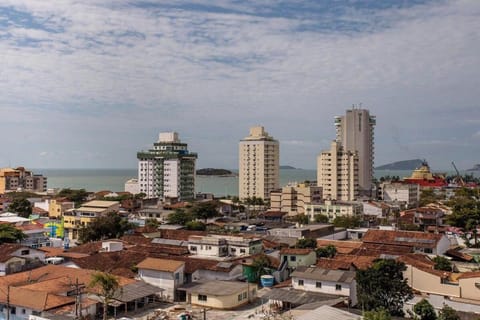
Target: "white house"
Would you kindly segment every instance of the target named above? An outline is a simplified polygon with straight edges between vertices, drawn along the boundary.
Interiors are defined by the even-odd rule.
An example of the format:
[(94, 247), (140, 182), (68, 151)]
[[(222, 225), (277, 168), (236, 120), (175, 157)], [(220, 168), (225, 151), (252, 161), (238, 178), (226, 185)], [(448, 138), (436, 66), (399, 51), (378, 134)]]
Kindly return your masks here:
[(262, 248), (263, 248), (261, 239), (257, 238), (250, 239), (246, 239), (242, 237), (234, 236), (212, 235), (206, 236), (190, 236), (188, 240), (189, 244), (189, 250), (192, 255), (220, 257), (229, 256), (244, 256), (256, 254), (262, 252)]
[(0, 276), (4, 276), (7, 274), (18, 272), (25, 270), (31, 267), (44, 265), (45, 257), (45, 253), (42, 251), (27, 247), (22, 245), (16, 244), (10, 244), (7, 243), (0, 245)]
[(335, 270), (331, 270), (314, 267), (309, 267), (299, 266), (292, 274), (292, 285), (294, 289), (311, 292), (315, 292), (349, 297), (350, 303), (354, 307), (357, 303), (357, 295), (355, 275), (355, 271)]
[(164, 289), (164, 299), (171, 301), (177, 301), (177, 288), (184, 283), (184, 275), (185, 263), (181, 261), (152, 258), (147, 258), (137, 265), (138, 271), (138, 277), (145, 282), (160, 288)]

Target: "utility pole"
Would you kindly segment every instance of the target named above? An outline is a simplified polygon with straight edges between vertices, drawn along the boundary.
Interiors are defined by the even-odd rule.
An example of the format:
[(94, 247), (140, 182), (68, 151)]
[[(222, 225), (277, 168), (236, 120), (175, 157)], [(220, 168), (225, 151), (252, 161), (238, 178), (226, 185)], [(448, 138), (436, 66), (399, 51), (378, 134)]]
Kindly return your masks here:
[(6, 303), (7, 301), (7, 315), (6, 319), (9, 320), (10, 320), (10, 285), (8, 285), (7, 288)]

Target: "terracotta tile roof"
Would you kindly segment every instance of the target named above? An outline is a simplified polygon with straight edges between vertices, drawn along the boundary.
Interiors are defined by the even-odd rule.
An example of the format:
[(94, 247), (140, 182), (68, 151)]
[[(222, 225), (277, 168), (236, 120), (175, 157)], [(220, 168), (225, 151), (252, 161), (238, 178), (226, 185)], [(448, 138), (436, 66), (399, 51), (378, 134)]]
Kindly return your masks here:
[(403, 231), (381, 230), (369, 229), (362, 239), (364, 243), (372, 243), (389, 244), (420, 247), (435, 247), (437, 243), (441, 240), (442, 236), (441, 234), (428, 233), (411, 231)]
[(434, 269), (434, 262), (428, 258), (428, 256), (420, 254), (413, 254), (409, 254), (403, 255), (397, 258), (397, 260), (416, 268), (420, 270), (437, 276), (443, 278), (450, 278), (451, 274), (450, 272), (443, 271)]
[(474, 259), (473, 256), (472, 256), (457, 249), (450, 249), (446, 251), (446, 255), (448, 255), (454, 258), (465, 261), (469, 262), (473, 260)]
[[(10, 287), (9, 297), (9, 301), (10, 305), (16, 306), (20, 306), (38, 311), (42, 311), (47, 310), (69, 304), (74, 302), (74, 297), (61, 296), (53, 294), (47, 292), (35, 291), (19, 287)], [(4, 304), (6, 304), (6, 293), (0, 292), (0, 301)]]
[(109, 252), (104, 252), (95, 254), (85, 257), (71, 259), (79, 267), (84, 269), (97, 270), (127, 277), (134, 277), (135, 273), (131, 270), (135, 265), (146, 258), (149, 254), (134, 251), (124, 250), (125, 251)]
[(16, 226), (16, 228), (24, 232), (29, 231), (33, 231), (44, 232), (45, 230), (44, 226), (41, 224), (35, 224), (31, 223), (33, 224), (25, 224), (18, 226)]
[(41, 208), (37, 207), (32, 207), (32, 212), (33, 214), (44, 215), (48, 215), (48, 211), (45, 210)]
[(0, 245), (0, 262), (5, 262), (9, 260), (9, 259), (13, 257), (11, 255), (16, 251), (24, 246), (18, 244), (10, 243), (5, 243)]
[(185, 273), (191, 274), (198, 270), (207, 270), (219, 272), (229, 272), (235, 267), (241, 263), (238, 260), (224, 263), (218, 261), (206, 259), (194, 258), (182, 256), (173, 256), (169, 259), (185, 262)]
[(480, 278), (480, 271), (477, 271), (473, 272), (468, 272), (462, 273), (459, 277), (458, 275), (457, 279), (463, 279), (476, 278)]
[(185, 265), (185, 263), (180, 261), (164, 259), (151, 258), (147, 258), (136, 265), (140, 269), (147, 269), (161, 271), (170, 272), (174, 272), (184, 265)]
[(374, 262), (380, 256), (369, 256), (343, 255), (339, 255), (334, 258), (338, 260), (338, 261), (342, 261), (350, 263), (357, 269), (359, 269), (363, 270), (368, 268), (372, 266)]
[(60, 257), (77, 258), (81, 258), (89, 256), (89, 254), (71, 252), (62, 248), (56, 247), (40, 247), (42, 248), (38, 248), (38, 250), (45, 252), (45, 256), (48, 257)]
[(314, 251), (313, 249), (309, 249), (291, 248), (282, 248), (280, 252), (281, 255), (307, 255)]
[(316, 266), (324, 269), (339, 270), (350, 270), (352, 269), (352, 265), (350, 262), (342, 261), (336, 259), (324, 258), (318, 258)]
[(209, 234), (205, 231), (201, 231), (181, 230), (168, 230), (164, 229), (160, 231), (161, 233), (161, 238), (169, 239), (180, 240), (188, 241), (189, 236), (197, 235), (198, 236), (205, 236)]
[(362, 242), (356, 241), (345, 241), (335, 240), (317, 239), (317, 247), (319, 248), (331, 245), (335, 246), (337, 253), (343, 254), (347, 254), (351, 253), (354, 249), (360, 248), (362, 246)]
[(78, 246), (72, 247), (69, 250), (69, 252), (83, 253), (88, 254), (93, 254), (99, 252), (102, 247), (102, 242), (98, 241), (94, 242), (91, 242), (83, 244)]
[(354, 255), (371, 256), (378, 256), (382, 254), (396, 255), (400, 255), (414, 252), (413, 251), (413, 247), (411, 246), (396, 245), (376, 243), (364, 243), (361, 247), (353, 250), (350, 254)]

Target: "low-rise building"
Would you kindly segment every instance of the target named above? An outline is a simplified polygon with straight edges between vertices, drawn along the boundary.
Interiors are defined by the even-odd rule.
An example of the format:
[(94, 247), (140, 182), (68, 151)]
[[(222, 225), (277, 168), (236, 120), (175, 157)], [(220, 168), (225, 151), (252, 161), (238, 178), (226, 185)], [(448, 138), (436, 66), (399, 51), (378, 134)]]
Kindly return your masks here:
[(138, 277), (142, 280), (152, 285), (156, 286), (165, 290), (163, 298), (169, 301), (177, 301), (178, 299), (177, 288), (184, 284), (184, 276), (185, 262), (167, 259), (147, 258), (138, 264), (137, 263), (138, 273)]
[(15, 169), (11, 168), (0, 168), (0, 194), (8, 192), (16, 191), (43, 192), (47, 192), (47, 177), (37, 174), (33, 174), (33, 172), (25, 169), (24, 167), (19, 167)]
[(45, 258), (45, 252), (38, 250), (22, 245), (18, 244), (5, 243), (0, 246), (0, 276), (4, 276), (10, 274), (27, 270), (43, 265)]
[(258, 238), (246, 238), (234, 236), (214, 235), (209, 235), (207, 236), (190, 236), (188, 239), (190, 253), (194, 255), (218, 257), (231, 256), (243, 256), (256, 254), (262, 252), (262, 241)]
[(267, 234), (271, 236), (283, 237), (290, 238), (318, 238), (326, 236), (332, 234), (334, 231), (334, 226), (330, 224), (307, 224), (309, 225), (299, 226), (295, 228), (275, 228), (267, 230)]
[(312, 249), (289, 248), (283, 248), (280, 252), (281, 261), (288, 261), (288, 268), (294, 269), (300, 266), (310, 266), (315, 264), (317, 259), (316, 252)]
[(79, 208), (67, 210), (64, 214), (64, 228), (68, 235), (70, 239), (74, 240), (78, 239), (78, 233), (81, 228), (87, 226), (95, 221), (99, 217), (104, 216), (110, 213), (117, 213), (120, 207), (120, 203), (117, 201), (106, 201), (94, 200), (83, 204)]
[(444, 254), (450, 248), (450, 242), (446, 236), (442, 234), (408, 231), (382, 230), (370, 229), (363, 237), (363, 243), (366, 245), (375, 245), (383, 247), (385, 249), (390, 246), (395, 247), (400, 247), (408, 249), (410, 252), (440, 255)]
[(303, 267), (299, 266), (291, 275), (292, 279), (292, 286), (294, 289), (307, 291), (324, 293), (349, 297), (350, 306), (354, 306), (357, 304), (357, 300), (355, 275), (355, 271), (335, 270), (331, 270), (314, 267)]
[(257, 295), (257, 285), (248, 283), (249, 282), (229, 281), (208, 281), (210, 282), (198, 283), (192, 283), (187, 285), (180, 289), (187, 293), (187, 302), (199, 306), (217, 309), (234, 309), (246, 304), (255, 299)]
[(403, 204), (407, 208), (411, 208), (415, 207), (419, 204), (420, 196), (420, 187), (418, 184), (414, 184), (398, 182), (385, 182), (380, 184), (378, 191), (379, 195), (379, 200), (382, 200), (388, 203), (392, 203)]
[(279, 190), (272, 191), (270, 194), (270, 209), (273, 211), (282, 211), (287, 213), (292, 216), (299, 214), (305, 214), (305, 207), (309, 205), (319, 204), (322, 199), (322, 188), (317, 186), (312, 186), (304, 184), (299, 184), (295, 185), (288, 185)]
[(337, 201), (327, 200), (320, 204), (314, 204), (306, 206), (306, 213), (310, 218), (311, 221), (314, 221), (315, 215), (320, 214), (328, 216), (331, 221), (340, 216), (352, 216), (361, 215), (363, 211), (363, 207), (361, 202), (349, 201), (351, 202), (341, 201)]

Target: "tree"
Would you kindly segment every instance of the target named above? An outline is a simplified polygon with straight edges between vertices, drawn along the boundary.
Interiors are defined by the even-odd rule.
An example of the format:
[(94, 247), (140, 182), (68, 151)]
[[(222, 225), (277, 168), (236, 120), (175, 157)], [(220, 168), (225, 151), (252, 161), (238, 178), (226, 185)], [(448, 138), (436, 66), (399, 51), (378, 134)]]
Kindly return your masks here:
[(111, 213), (97, 218), (95, 222), (91, 223), (79, 230), (79, 241), (83, 243), (105, 239), (118, 238), (122, 236), (127, 232), (135, 228), (137, 226), (131, 223), (130, 223), (125, 219), (115, 213)]
[(65, 188), (60, 191), (57, 195), (59, 197), (64, 197), (71, 201), (75, 202), (76, 205), (79, 205), (79, 203), (86, 201), (86, 200), (88, 196), (88, 192), (84, 189), (73, 189)]
[(297, 248), (308, 248), (315, 249), (316, 247), (316, 240), (312, 238), (300, 238), (302, 239), (298, 239), (295, 246)]
[(299, 214), (295, 216), (294, 219), (297, 223), (306, 225), (307, 224), (309, 223), (309, 217), (307, 215), (303, 214)]
[(420, 320), (436, 320), (437, 318), (434, 307), (425, 299), (422, 299), (422, 300), (415, 304), (413, 308), (414, 313), (418, 315), (420, 318)]
[(363, 319), (366, 320), (389, 320), (392, 318), (391, 317), (387, 310), (386, 310), (382, 308), (380, 309), (369, 311), (367, 311), (363, 313)]
[(169, 214), (168, 218), (167, 219), (169, 224), (172, 224), (185, 225), (189, 222), (193, 220), (194, 220), (194, 218), (191, 213), (183, 209), (176, 209), (173, 213)]
[(266, 255), (264, 254), (260, 254), (259, 256), (255, 257), (252, 263), (253, 272), (255, 275), (255, 283), (259, 280), (262, 275), (270, 274), (270, 270), (269, 269), (270, 265), (270, 261)]
[(114, 276), (108, 273), (101, 272), (97, 272), (92, 274), (90, 283), (88, 287), (97, 289), (99, 292), (99, 294), (103, 301), (103, 320), (107, 320), (107, 315), (108, 305), (113, 298), (118, 294), (119, 283), (118, 279)]
[(206, 230), (206, 226), (203, 222), (195, 220), (194, 221), (190, 221), (185, 224), (186, 229), (189, 230), (193, 230), (202, 231)]
[(357, 216), (353, 216), (348, 215), (344, 216), (337, 216), (333, 221), (333, 223), (335, 227), (346, 228), (353, 228), (360, 227), (361, 223), (361, 218)]
[(189, 210), (194, 218), (199, 219), (203, 219), (206, 224), (207, 220), (207, 219), (215, 217), (219, 215), (219, 212), (217, 211), (218, 203), (215, 201), (210, 201), (206, 202), (199, 202), (195, 203), (193, 207)]
[(15, 243), (20, 241), (26, 238), (26, 236), (22, 231), (18, 229), (14, 226), (10, 224), (0, 224), (0, 244), (7, 243)]
[(158, 228), (160, 224), (158, 220), (154, 218), (147, 218), (145, 221), (145, 227)]
[(445, 304), (444, 304), (442, 309), (439, 311), (438, 320), (460, 320), (460, 318), (459, 316), (454, 309), (449, 306)]
[(28, 218), (32, 213), (32, 204), (25, 198), (15, 198), (8, 207), (8, 210), (12, 212), (16, 213), (21, 217)]
[(403, 278), (403, 272), (406, 268), (405, 264), (391, 259), (377, 259), (372, 266), (364, 270), (358, 270), (356, 274), (357, 286), (357, 293), (359, 304), (363, 310), (371, 311), (379, 308), (383, 308), (388, 311), (391, 316), (403, 316), (403, 306), (404, 302), (413, 298), (412, 290), (408, 285), (407, 280)]
[(318, 248), (316, 251), (317, 257), (319, 258), (323, 257), (324, 258), (332, 258), (336, 256), (337, 251), (335, 246), (330, 244), (324, 247)]
[(447, 271), (452, 271), (452, 263), (446, 258), (442, 256), (437, 256), (433, 258), (434, 265), (434, 269), (438, 270)]
[(323, 214), (316, 214), (314, 217), (314, 221), (317, 223), (328, 223), (329, 221), (329, 217)]

